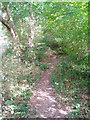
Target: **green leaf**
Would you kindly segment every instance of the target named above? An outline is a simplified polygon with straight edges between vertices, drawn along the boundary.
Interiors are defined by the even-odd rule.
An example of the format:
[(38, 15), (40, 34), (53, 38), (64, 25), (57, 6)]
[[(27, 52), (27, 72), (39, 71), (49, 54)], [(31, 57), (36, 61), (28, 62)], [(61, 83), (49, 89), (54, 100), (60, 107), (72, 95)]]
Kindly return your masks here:
[(3, 7), (4, 6), (8, 6), (9, 2), (2, 2)]
[(9, 100), (8, 100), (4, 103), (7, 105), (12, 105), (13, 103), (13, 101)]
[(23, 105), (24, 106), (26, 107), (27, 106), (27, 102), (24, 102)]

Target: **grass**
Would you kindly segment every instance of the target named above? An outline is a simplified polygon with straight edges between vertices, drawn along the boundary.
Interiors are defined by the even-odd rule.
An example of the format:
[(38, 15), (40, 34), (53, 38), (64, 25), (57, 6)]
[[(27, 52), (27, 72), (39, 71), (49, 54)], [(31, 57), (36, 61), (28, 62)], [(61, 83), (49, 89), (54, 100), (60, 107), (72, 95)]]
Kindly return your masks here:
[[(50, 80), (52, 84), (55, 88), (58, 94), (59, 94), (65, 98), (68, 98), (65, 101), (63, 100), (64, 103), (68, 102), (68, 105), (72, 106), (73, 110), (72, 108), (72, 115), (70, 112), (69, 116), (71, 119), (71, 117), (73, 118), (78, 117), (83, 118), (81, 117), (86, 117), (88, 113), (87, 98), (88, 100), (87, 95), (87, 91), (88, 93), (87, 87), (88, 83), (87, 76), (87, 67), (81, 64), (77, 64), (79, 63), (76, 61), (74, 61), (70, 58), (66, 56), (62, 56), (60, 60), (58, 62), (54, 71), (51, 76), (51, 80)], [(62, 100), (62, 97), (61, 98)]]

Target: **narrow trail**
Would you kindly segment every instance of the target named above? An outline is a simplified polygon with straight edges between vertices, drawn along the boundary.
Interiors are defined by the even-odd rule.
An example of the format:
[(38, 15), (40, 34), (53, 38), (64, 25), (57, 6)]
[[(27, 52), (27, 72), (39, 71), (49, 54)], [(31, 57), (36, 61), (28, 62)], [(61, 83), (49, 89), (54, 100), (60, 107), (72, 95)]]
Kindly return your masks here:
[(58, 101), (58, 95), (55, 91), (54, 88), (52, 88), (50, 81), (50, 76), (53, 71), (55, 66), (57, 62), (57, 60), (56, 56), (53, 56), (51, 59), (51, 66), (43, 75), (41, 79), (37, 85), (36, 84), (36, 89), (33, 93), (33, 97), (31, 99), (31, 108), (35, 108), (39, 118), (65, 118), (67, 113), (65, 111), (64, 113)]

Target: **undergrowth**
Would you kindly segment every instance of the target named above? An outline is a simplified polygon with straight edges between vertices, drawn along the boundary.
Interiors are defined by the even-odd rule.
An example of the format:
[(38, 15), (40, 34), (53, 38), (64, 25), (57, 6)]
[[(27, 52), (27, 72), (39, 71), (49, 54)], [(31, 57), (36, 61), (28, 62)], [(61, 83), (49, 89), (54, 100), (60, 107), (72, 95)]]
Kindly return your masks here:
[(30, 105), (32, 103), (28, 103), (30, 102), (30, 97), (32, 97), (32, 90), (36, 89), (35, 88), (35, 83), (41, 78), (42, 74), (42, 72), (49, 68), (50, 66), (50, 64), (48, 63), (43, 63), (43, 59), (47, 59), (47, 55), (45, 54), (44, 54), (47, 50), (48, 48), (44, 46), (40, 46), (40, 45), (36, 47), (32, 48), (26, 47), (22, 45), (20, 45), (21, 51), (20, 62), (19, 60), (16, 56), (15, 51), (14, 53), (14, 48), (13, 44), (11, 45), (9, 45), (2, 57), (2, 72), (3, 76), (2, 87), (2, 91), (3, 99), (2, 103), (3, 117), (4, 119), (9, 118), (29, 118), (33, 115), (35, 115), (37, 118), (37, 114), (35, 109), (31, 110)]
[[(87, 64), (86, 66), (80, 63), (77, 62), (79, 61), (73, 61), (70, 57), (64, 56), (62, 56), (58, 62), (54, 71), (51, 76), (51, 79), (50, 80), (52, 84), (55, 88), (58, 94), (60, 94), (61, 98), (60, 96), (60, 102), (62, 101), (66, 107), (67, 105), (71, 106), (72, 110), (72, 111), (73, 112), (69, 113), (69, 117), (72, 118), (82, 118), (87, 117), (88, 113), (88, 105), (87, 103), (88, 99), (87, 95), (88, 91), (87, 87), (88, 83), (87, 74), (88, 76), (87, 68), (88, 70)], [(61, 100), (64, 96), (65, 99)]]

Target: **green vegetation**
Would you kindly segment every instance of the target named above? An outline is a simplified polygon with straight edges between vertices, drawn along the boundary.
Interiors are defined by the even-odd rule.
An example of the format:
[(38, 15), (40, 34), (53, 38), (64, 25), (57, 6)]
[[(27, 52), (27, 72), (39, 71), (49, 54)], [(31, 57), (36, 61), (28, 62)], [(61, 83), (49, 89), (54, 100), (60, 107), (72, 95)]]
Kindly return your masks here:
[(66, 103), (68, 104), (66, 105), (73, 106), (72, 114), (71, 116), (71, 112), (69, 118), (73, 117), (74, 118), (79, 117), (81, 118), (88, 114), (88, 107), (87, 103), (88, 97), (87, 99), (88, 88), (87, 90), (88, 82), (87, 77), (88, 73), (87, 72), (88, 68), (85, 65), (81, 64), (78, 62), (74, 60), (74, 62), (70, 57), (66, 56), (62, 56), (60, 60), (58, 62), (54, 71), (51, 76), (51, 80), (50, 80), (52, 84), (55, 88), (58, 94), (62, 95), (64, 96), (64, 100), (63, 101), (66, 106), (65, 102)]
[[(31, 111), (30, 104), (30, 99), (33, 95), (32, 91), (36, 89), (35, 85), (40, 79), (45, 71), (50, 68), (51, 64), (50, 58), (53, 56), (58, 56), (58, 61), (54, 71), (51, 73), (50, 81), (52, 85), (60, 96), (60, 104), (68, 105), (72, 107), (72, 112), (70, 112), (68, 116), (71, 118), (87, 118), (88, 110), (87, 102), (88, 100), (87, 94), (88, 92), (87, 86), (89, 82), (87, 78), (89, 69), (88, 62), (88, 45), (87, 47), (88, 41), (88, 2), (42, 2), (37, 2), (32, 3), (26, 2), (2, 2), (2, 7), (0, 7), (1, 11), (6, 14), (5, 19), (0, 13), (0, 21), (3, 25), (3, 29), (5, 29), (7, 35), (9, 40), (9, 44), (5, 52), (2, 56), (2, 73), (4, 77), (2, 84), (3, 106), (2, 104), (3, 112), (3, 118), (29, 118), (33, 116), (37, 117), (37, 113), (34, 107)], [(9, 21), (11, 17), (13, 21)], [(64, 100), (63, 98), (64, 95)]]

